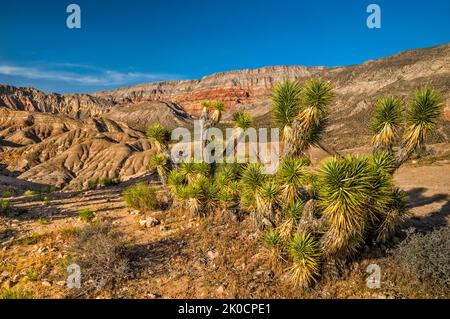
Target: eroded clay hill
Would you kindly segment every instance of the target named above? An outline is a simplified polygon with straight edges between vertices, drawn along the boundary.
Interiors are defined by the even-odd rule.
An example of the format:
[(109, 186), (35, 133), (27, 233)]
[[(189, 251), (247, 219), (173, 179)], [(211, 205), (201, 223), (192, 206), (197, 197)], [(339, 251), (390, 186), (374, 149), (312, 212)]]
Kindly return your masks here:
[(104, 118), (92, 118), (81, 120), (77, 120), (61, 115), (0, 109), (0, 143), (2, 150), (0, 154), (0, 161), (3, 167), (3, 174), (12, 176), (38, 184), (74, 187), (85, 184), (90, 180), (98, 178), (117, 178), (126, 179), (137, 174), (145, 173), (147, 169), (147, 164), (153, 151), (149, 143), (142, 132), (130, 128), (126, 125)]

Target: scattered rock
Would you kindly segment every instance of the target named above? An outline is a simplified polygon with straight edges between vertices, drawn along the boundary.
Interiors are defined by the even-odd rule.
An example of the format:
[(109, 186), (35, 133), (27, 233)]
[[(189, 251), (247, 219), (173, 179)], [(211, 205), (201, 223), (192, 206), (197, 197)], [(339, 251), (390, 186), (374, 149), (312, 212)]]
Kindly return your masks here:
[(219, 253), (216, 251), (217, 252), (209, 251), (208, 250), (207, 255), (210, 260), (213, 260), (218, 257)]
[(144, 227), (149, 228), (156, 226), (160, 224), (160, 221), (157, 219), (153, 217), (147, 217), (147, 218), (139, 220), (139, 224)]
[(42, 285), (46, 287), (51, 287), (51, 283), (48, 281), (45, 280), (41, 282)]
[(218, 292), (216, 293), (223, 294), (224, 293), (225, 289), (222, 285), (218, 287), (216, 291)]

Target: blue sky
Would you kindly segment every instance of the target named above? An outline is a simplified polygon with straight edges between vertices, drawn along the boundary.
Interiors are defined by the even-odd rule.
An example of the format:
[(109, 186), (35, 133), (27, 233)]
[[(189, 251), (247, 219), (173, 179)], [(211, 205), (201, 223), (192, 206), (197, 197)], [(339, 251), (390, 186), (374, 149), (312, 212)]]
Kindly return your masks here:
[[(450, 0), (385, 0), (293, 1), (273, 0), (140, 0), (86, 0), (18, 1), (2, 1), (0, 13), (0, 83), (21, 86), (32, 86), (48, 92), (91, 92), (151, 81), (198, 78), (217, 72), (274, 65), (320, 65), (331, 66), (355, 64), (414, 48), (427, 47), (450, 42)], [(66, 24), (66, 8), (71, 2), (81, 6), (81, 29), (67, 29)], [(368, 29), (366, 8), (371, 2), (381, 6), (382, 29)]]

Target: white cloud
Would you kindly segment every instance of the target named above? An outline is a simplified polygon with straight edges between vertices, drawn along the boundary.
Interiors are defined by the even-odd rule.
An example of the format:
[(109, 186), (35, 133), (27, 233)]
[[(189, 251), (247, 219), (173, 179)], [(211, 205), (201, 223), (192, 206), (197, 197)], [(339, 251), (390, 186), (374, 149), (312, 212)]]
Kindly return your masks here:
[[(161, 81), (171, 79), (179, 79), (180, 77), (176, 75), (152, 73), (124, 72), (109, 70), (104, 70), (97, 68), (84, 65), (67, 63), (52, 64), (56, 67), (68, 67), (72, 69), (72, 71), (38, 68), (40, 67), (26, 67), (4, 64), (0, 64), (0, 75), (13, 76), (30, 79), (37, 79), (53, 81), (59, 81), (88, 86), (104, 86), (123, 85), (138, 81)], [(83, 73), (75, 71), (83, 69)], [(90, 73), (86, 73), (86, 69), (90, 70)]]

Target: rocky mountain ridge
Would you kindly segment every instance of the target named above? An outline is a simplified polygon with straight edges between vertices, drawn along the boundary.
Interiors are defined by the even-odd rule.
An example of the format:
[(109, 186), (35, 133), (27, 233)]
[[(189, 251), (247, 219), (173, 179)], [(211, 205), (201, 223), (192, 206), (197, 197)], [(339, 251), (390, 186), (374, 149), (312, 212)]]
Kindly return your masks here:
[(149, 124), (157, 122), (171, 128), (180, 126), (190, 127), (194, 118), (198, 115), (202, 100), (224, 100), (227, 106), (223, 118), (227, 122), (235, 110), (246, 110), (252, 115), (256, 126), (271, 126), (270, 109), (270, 94), (274, 84), (285, 79), (294, 79), (302, 82), (311, 77), (321, 77), (331, 81), (334, 85), (335, 97), (330, 110), (329, 125), (324, 138), (326, 143), (338, 150), (361, 148), (370, 145), (368, 126), (376, 99), (383, 94), (398, 94), (406, 105), (415, 88), (427, 86), (440, 90), (444, 95), (446, 106), (443, 117), (428, 142), (434, 144), (432, 156), (443, 157), (450, 156), (450, 43), (435, 47), (406, 51), (386, 58), (369, 61), (359, 65), (340, 67), (273, 66), (252, 70), (242, 70), (219, 73), (196, 80), (171, 81), (143, 84), (90, 94), (46, 94), (33, 88), (20, 88), (0, 84), (0, 163), (6, 171), (22, 179), (39, 183), (73, 187), (86, 183), (89, 179), (103, 177), (119, 177), (124, 178), (145, 172), (149, 158), (153, 151), (143, 132)]

